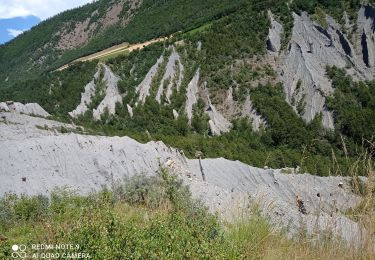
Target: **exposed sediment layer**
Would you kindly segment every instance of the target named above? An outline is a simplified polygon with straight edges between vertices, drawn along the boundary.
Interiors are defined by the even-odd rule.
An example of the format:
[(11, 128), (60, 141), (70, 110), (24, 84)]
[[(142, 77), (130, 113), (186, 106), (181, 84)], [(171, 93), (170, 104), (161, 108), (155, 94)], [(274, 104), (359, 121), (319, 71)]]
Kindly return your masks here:
[[(362, 231), (358, 224), (345, 216), (345, 211), (358, 205), (360, 198), (351, 191), (349, 178), (341, 177), (319, 177), (308, 174), (294, 174), (292, 169), (286, 169), (292, 173), (284, 174), (284, 170), (255, 168), (237, 161), (230, 161), (222, 158), (214, 159), (194, 160), (187, 159), (181, 152), (160, 142), (151, 142), (142, 144), (128, 137), (109, 137), (82, 135), (73, 133), (61, 134), (50, 129), (63, 124), (56, 122), (14, 113), (2, 112), (0, 123), (0, 196), (8, 192), (19, 194), (48, 194), (57, 187), (68, 187), (84, 194), (99, 190), (104, 186), (109, 186), (137, 173), (154, 174), (162, 166), (167, 167), (171, 173), (177, 174), (190, 188), (194, 197), (199, 198), (213, 211), (230, 220), (245, 211), (250, 203), (256, 202), (265, 216), (273, 223), (285, 228), (292, 235), (303, 229), (307, 230), (310, 234), (318, 230), (330, 231), (350, 242), (358, 242)], [(304, 201), (307, 213), (301, 213), (296, 202), (296, 195)], [(43, 129), (34, 125), (44, 125)], [(202, 177), (202, 168), (206, 177)], [(64, 124), (67, 128), (74, 127)]]

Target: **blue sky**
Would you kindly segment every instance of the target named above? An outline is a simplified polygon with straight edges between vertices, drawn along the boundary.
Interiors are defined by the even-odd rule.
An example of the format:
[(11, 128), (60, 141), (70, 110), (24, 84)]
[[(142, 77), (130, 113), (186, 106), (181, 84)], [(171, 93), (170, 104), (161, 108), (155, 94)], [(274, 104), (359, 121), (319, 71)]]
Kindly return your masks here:
[(40, 18), (33, 16), (28, 16), (26, 17), (19, 17), (7, 19), (0, 19), (0, 44), (8, 41), (12, 39), (21, 33), (25, 30), (29, 29), (40, 22)]
[(94, 0), (0, 0), (0, 44), (4, 43), (12, 39), (24, 31), (29, 29), (41, 21), (53, 16), (63, 11), (77, 7), (93, 1)]

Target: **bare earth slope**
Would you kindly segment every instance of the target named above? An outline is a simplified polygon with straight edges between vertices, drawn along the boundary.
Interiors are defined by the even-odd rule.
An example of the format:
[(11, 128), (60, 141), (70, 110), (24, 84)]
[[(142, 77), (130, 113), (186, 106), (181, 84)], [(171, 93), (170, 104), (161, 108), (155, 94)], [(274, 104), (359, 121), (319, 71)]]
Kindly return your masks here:
[[(244, 211), (251, 202), (257, 202), (266, 216), (274, 223), (288, 230), (291, 235), (304, 228), (310, 233), (321, 230), (328, 230), (350, 242), (358, 242), (362, 231), (358, 224), (344, 216), (343, 212), (359, 203), (360, 198), (351, 192), (349, 185), (349, 179), (341, 177), (318, 177), (307, 174), (283, 174), (281, 170), (255, 168), (237, 161), (230, 161), (222, 158), (216, 159), (192, 160), (188, 159), (176, 149), (171, 148), (160, 142), (152, 142), (142, 144), (128, 137), (108, 137), (84, 135), (72, 133), (62, 134), (55, 131), (62, 126), (74, 130), (74, 126), (16, 113), (2, 112), (0, 118), (0, 196), (8, 192), (20, 194), (47, 194), (57, 187), (69, 187), (83, 194), (100, 189), (105, 185), (109, 187), (125, 177), (139, 173), (154, 174), (162, 165), (179, 176), (189, 185), (194, 196), (201, 199), (209, 208), (229, 220)], [(307, 214), (300, 213), (295, 200), (297, 195), (304, 199)], [(338, 187), (342, 181), (344, 187)]]

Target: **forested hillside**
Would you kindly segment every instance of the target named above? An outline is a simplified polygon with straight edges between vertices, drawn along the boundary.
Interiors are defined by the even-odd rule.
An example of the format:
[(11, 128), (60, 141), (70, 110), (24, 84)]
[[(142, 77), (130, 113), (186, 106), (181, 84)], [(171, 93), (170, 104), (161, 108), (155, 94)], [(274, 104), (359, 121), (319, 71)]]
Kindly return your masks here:
[(1, 85), (11, 85), (19, 79), (27, 79), (43, 72), (52, 70), (74, 59), (87, 55), (123, 42), (135, 43), (144, 41), (161, 36), (167, 36), (174, 33), (191, 29), (211, 20), (219, 18), (240, 8), (246, 0), (232, 1), (197, 1), (175, 0), (171, 1), (149, 0), (101, 0), (76, 9), (64, 12), (41, 23), (5, 45), (0, 46), (0, 79)]
[[(286, 167), (300, 168), (300, 172), (307, 172), (323, 175), (336, 174), (349, 175), (353, 169), (349, 166), (363, 155), (374, 156), (369, 149), (374, 141), (375, 103), (374, 63), (371, 50), (374, 38), (375, 8), (360, 0), (331, 1), (317, 0), (313, 1), (297, 0), (288, 5), (286, 0), (274, 1), (249, 0), (237, 1), (187, 1), (181, 0), (159, 1), (144, 0), (136, 3), (127, 1), (119, 15), (119, 21), (103, 29), (98, 28), (90, 40), (74, 48), (56, 49), (59, 37), (52, 37), (61, 26), (85, 20), (94, 13), (98, 20), (106, 16), (106, 10), (123, 1), (101, 1), (64, 13), (45, 22), (6, 45), (0, 47), (0, 88), (0, 101), (9, 100), (38, 103), (57, 119), (82, 125), (90, 133), (110, 135), (129, 135), (141, 141), (161, 140), (170, 145), (181, 149), (192, 158), (198, 150), (206, 157), (224, 157), (245, 162), (255, 166)], [(141, 42), (161, 36), (172, 36), (163, 43), (156, 43), (139, 50), (101, 62), (97, 61), (73, 64), (66, 70), (53, 73), (53, 69), (83, 55), (89, 54), (122, 42)], [(359, 172), (365, 165), (358, 165)], [(34, 63), (43, 56), (42, 62)]]
[[(300, 0), (294, 1), (288, 8), (285, 0), (279, 0), (277, 5), (273, 5), (273, 1), (246, 0), (228, 1), (195, 1), (175, 0), (171, 1), (149, 0), (114, 0), (102, 1), (93, 2), (82, 7), (64, 12), (41, 23), (25, 33), (8, 43), (0, 46), (0, 82), (4, 85), (12, 85), (15, 80), (30, 78), (42, 72), (51, 70), (82, 56), (87, 55), (123, 42), (135, 43), (144, 41), (161, 36), (167, 36), (180, 31), (187, 31), (210, 21), (227, 15), (240, 9), (247, 3), (251, 3), (254, 10), (261, 10), (270, 9), (278, 14), (286, 26), (290, 28), (292, 24), (291, 11), (316, 13), (316, 17), (322, 21), (322, 8), (340, 21), (345, 10), (350, 16), (354, 20), (361, 1), (357, 0), (335, 1), (325, 1), (321, 0), (311, 1)], [(286, 39), (291, 32), (286, 31), (285, 35)]]

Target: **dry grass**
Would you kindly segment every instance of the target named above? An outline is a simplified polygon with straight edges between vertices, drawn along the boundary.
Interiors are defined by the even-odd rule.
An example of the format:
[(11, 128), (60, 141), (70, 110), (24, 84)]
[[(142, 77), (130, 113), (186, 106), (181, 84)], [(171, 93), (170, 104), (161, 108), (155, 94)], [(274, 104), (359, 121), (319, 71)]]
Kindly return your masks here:
[[(282, 239), (276, 234), (270, 236), (268, 243), (270, 250), (265, 251), (261, 259), (375, 259), (375, 176), (373, 156), (373, 148), (368, 152), (364, 152), (362, 156), (351, 166), (350, 172), (353, 179), (352, 183), (354, 192), (362, 195), (362, 200), (358, 207), (350, 212), (347, 212), (347, 216), (358, 222), (363, 229), (362, 240), (361, 245), (347, 245), (338, 240), (327, 240), (320, 241), (313, 237), (307, 237), (294, 241), (287, 241)], [(367, 183), (361, 182), (358, 176), (358, 172), (361, 167), (366, 168), (367, 178)]]
[[(240, 219), (233, 224), (229, 224), (227, 228), (228, 238), (232, 243), (232, 247), (241, 252), (240, 259), (331, 259), (375, 259), (375, 176), (373, 156), (375, 149), (367, 149), (350, 168), (350, 172), (352, 179), (352, 188), (355, 193), (361, 195), (362, 199), (357, 208), (353, 209), (345, 214), (346, 216), (357, 222), (363, 229), (363, 231), (360, 244), (349, 244), (338, 238), (334, 238), (329, 234), (320, 231), (312, 235), (306, 235), (305, 231), (301, 232), (299, 237), (288, 239), (286, 235), (278, 228), (270, 225), (261, 217), (258, 209), (262, 207), (257, 203), (252, 202), (250, 212), (236, 212)], [(367, 181), (363, 183), (363, 179), (358, 176), (358, 172), (363, 172), (365, 168)]]
[(363, 244), (359, 246), (348, 245), (341, 240), (326, 236), (325, 238), (322, 234), (311, 236), (300, 235), (300, 237), (292, 239), (288, 239), (280, 230), (274, 229), (262, 218), (253, 217), (247, 221), (239, 221), (228, 229), (229, 236), (228, 237), (232, 242), (233, 247), (237, 249), (241, 252), (241, 259), (316, 259), (375, 259), (374, 236), (373, 237), (375, 219), (367, 216), (365, 221), (361, 222), (367, 227), (368, 234), (364, 236)]
[(158, 38), (147, 41), (146, 42), (129, 45), (128, 43), (123, 43), (101, 51), (90, 55), (88, 56), (82, 57), (62, 66), (55, 71), (61, 71), (66, 69), (72, 64), (78, 62), (84, 62), (88, 61), (99, 60), (104, 61), (122, 54), (126, 54), (131, 52), (135, 50), (140, 50), (149, 45), (155, 43), (164, 41), (168, 39), (169, 38), (166, 37), (162, 38)]

